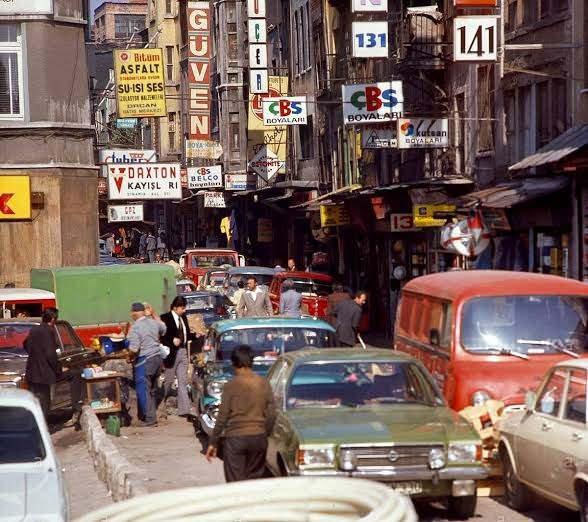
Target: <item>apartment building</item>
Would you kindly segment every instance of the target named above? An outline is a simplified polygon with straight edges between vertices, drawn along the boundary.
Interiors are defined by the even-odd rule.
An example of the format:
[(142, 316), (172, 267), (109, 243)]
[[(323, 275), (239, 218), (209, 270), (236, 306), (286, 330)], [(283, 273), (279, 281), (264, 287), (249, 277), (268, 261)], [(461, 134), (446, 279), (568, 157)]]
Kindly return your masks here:
[(147, 4), (147, 0), (128, 0), (126, 3), (105, 1), (94, 10), (94, 21), (92, 29), (93, 41), (100, 43), (126, 43), (134, 37), (146, 27)]

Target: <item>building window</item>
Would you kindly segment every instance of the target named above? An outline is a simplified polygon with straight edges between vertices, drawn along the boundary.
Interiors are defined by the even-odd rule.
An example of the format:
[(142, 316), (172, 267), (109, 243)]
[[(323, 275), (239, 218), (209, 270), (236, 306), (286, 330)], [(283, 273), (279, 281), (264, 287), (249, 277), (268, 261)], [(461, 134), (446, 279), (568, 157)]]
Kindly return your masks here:
[(293, 44), (294, 50), (294, 69), (297, 74), (299, 74), (301, 70), (301, 65), (300, 61), (301, 59), (299, 51), (299, 42), (300, 38), (299, 29), (299, 18), (298, 11), (295, 11), (294, 16), (294, 23), (295, 27), (294, 34), (294, 40)]
[(240, 157), (240, 132), (239, 113), (230, 113), (230, 160), (238, 160)]
[(555, 138), (564, 132), (568, 127), (567, 114), (568, 116), (567, 105), (568, 96), (567, 91), (567, 80), (563, 79), (552, 79), (552, 108), (551, 112), (552, 116), (551, 131), (551, 139)]
[(176, 122), (175, 113), (172, 112), (168, 114), (168, 128), (169, 146), (169, 150), (172, 151), (176, 150)]
[(314, 158), (313, 123), (313, 116), (308, 114), (307, 125), (303, 125), (299, 126), (300, 145), (301, 159), (310, 159)]
[(166, 0), (165, 5), (165, 11), (166, 15), (173, 15), (173, 11), (172, 9), (173, 5), (172, 4), (172, 0)]
[(535, 152), (534, 135), (531, 128), (532, 102), (532, 87), (530, 86), (520, 87), (518, 91), (518, 109), (517, 113), (518, 125), (517, 131), (518, 135), (518, 158), (523, 158), (529, 154)]
[(166, 77), (168, 82), (173, 82), (174, 78), (174, 66), (173, 62), (174, 54), (174, 46), (166, 46)]
[(534, 0), (530, 1), (528, 0), (523, 3), (523, 21), (524, 25), (528, 25), (533, 24), (538, 20), (538, 1)]
[(145, 28), (146, 22), (144, 16), (134, 15), (115, 15), (115, 38), (120, 39), (129, 39), (133, 34), (138, 32)]
[(465, 173), (465, 143), (466, 139), (465, 128), (465, 95), (462, 93), (455, 96), (455, 108), (457, 121), (455, 130), (456, 132), (455, 140), (456, 154), (455, 165), (456, 173), (464, 175)]
[(311, 67), (311, 63), (310, 59), (311, 47), (311, 29), (309, 13), (309, 4), (307, 3), (302, 7), (302, 12), (304, 17), (306, 30), (303, 33), (303, 38), (305, 43), (304, 48), (304, 56), (305, 70)]
[(504, 105), (505, 117), (506, 139), (506, 146), (507, 164), (514, 164), (517, 158), (516, 153), (516, 133), (515, 94), (514, 90), (509, 90), (504, 92)]
[(239, 75), (236, 73), (229, 73), (228, 76), (228, 82), (231, 83), (238, 83), (239, 81)]
[(517, 0), (512, 0), (508, 5), (507, 10), (506, 32), (510, 32), (515, 30), (517, 26), (516, 20), (517, 14)]
[(549, 94), (548, 89), (549, 85), (547, 81), (537, 84), (536, 106), (537, 122), (536, 128), (537, 132), (536, 138), (537, 148), (540, 148), (550, 141), (550, 129), (549, 120), (550, 116), (549, 105)]
[(23, 96), (22, 55), (22, 45), (19, 25), (0, 25), (0, 119), (15, 119), (22, 118), (23, 114), (22, 100)]
[(478, 71), (478, 83), (477, 87), (478, 91), (478, 117), (480, 118), (478, 144), (478, 152), (493, 150), (494, 146), (493, 141), (493, 122), (494, 106), (493, 102), (494, 98), (494, 71), (493, 67), (487, 66), (479, 66)]
[(306, 32), (307, 22), (305, 14), (304, 5), (300, 10), (300, 36), (299, 40), (300, 44), (299, 55), (300, 53), (301, 68), (301, 72), (305, 71), (307, 67), (307, 63), (306, 59), (307, 55), (307, 50), (308, 42), (306, 36)]

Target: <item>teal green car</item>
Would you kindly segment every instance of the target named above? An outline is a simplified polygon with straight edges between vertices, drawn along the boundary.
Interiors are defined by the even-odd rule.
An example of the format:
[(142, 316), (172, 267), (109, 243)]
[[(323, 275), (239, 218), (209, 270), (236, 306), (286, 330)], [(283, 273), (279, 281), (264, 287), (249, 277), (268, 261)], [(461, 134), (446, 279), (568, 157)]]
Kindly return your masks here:
[(275, 476), (343, 476), (368, 479), (388, 483), (392, 487), (411, 496), (430, 499), (447, 499), (452, 517), (466, 519), (476, 514), (476, 481), (488, 475), (481, 462), (482, 454), (481, 441), (472, 427), (446, 405), (442, 394), (425, 368), (416, 360), (394, 351), (371, 349), (335, 349), (330, 350), (305, 350), (285, 354), (278, 358), (267, 376), (274, 393), (279, 411), (275, 427), (268, 444), (267, 466)]

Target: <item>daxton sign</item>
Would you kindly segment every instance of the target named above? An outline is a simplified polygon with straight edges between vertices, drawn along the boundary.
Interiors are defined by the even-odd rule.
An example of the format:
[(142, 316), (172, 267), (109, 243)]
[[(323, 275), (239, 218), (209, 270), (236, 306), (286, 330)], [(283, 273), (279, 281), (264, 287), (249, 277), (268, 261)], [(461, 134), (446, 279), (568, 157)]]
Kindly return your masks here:
[(220, 166), (209, 166), (189, 168), (187, 169), (188, 181), (188, 189), (211, 188), (223, 188), (222, 167)]
[(300, 97), (262, 98), (264, 125), (268, 126), (275, 125), (299, 125), (307, 123), (307, 100), (305, 96)]
[(211, 19), (209, 1), (189, 1), (188, 6), (188, 62), (189, 106), (189, 140), (209, 140), (211, 133), (211, 104), (210, 81), (210, 68), (211, 48), (210, 27)]
[(403, 108), (403, 90), (401, 81), (393, 81), (368, 84), (344, 85), (342, 89), (343, 97), (343, 112), (345, 124), (368, 124), (396, 120), (402, 116)]
[(53, 0), (0, 0), (0, 15), (36, 14), (53, 14)]
[(154, 163), (142, 165), (108, 165), (109, 199), (114, 200), (137, 199), (181, 199), (182, 195), (180, 164), (171, 163)]
[(419, 148), (444, 148), (449, 147), (448, 126), (448, 119), (398, 119), (398, 148), (402, 149)]
[(118, 118), (147, 117), (157, 117), (166, 116), (165, 86), (162, 49), (125, 49), (114, 51), (117, 108)]
[(132, 204), (128, 205), (108, 205), (108, 223), (117, 222), (128, 222), (143, 221), (144, 217), (144, 209), (143, 204)]

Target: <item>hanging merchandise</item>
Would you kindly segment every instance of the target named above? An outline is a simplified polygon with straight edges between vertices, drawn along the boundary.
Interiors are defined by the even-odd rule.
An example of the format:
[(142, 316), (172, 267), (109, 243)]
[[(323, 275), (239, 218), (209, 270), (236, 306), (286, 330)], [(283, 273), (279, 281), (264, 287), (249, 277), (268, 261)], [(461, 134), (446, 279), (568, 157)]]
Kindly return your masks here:
[(473, 210), (469, 217), (456, 223), (449, 223), (443, 226), (441, 233), (441, 246), (445, 249), (454, 251), (459, 254), (468, 257), (473, 257), (478, 255), (488, 247), (490, 242), (490, 233), (485, 224), (480, 210)]

